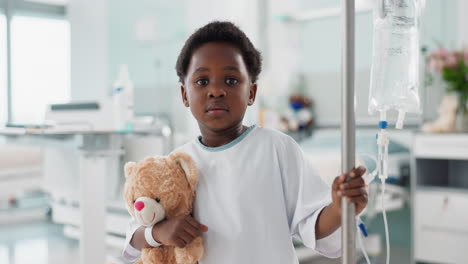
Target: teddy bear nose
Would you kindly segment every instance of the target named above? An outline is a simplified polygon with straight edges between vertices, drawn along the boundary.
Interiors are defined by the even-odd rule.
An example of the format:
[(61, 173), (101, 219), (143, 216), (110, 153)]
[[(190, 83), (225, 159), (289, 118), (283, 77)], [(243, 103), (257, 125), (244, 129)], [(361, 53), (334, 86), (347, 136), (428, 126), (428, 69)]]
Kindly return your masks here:
[(144, 207), (144, 203), (141, 201), (139, 201), (135, 203), (134, 207), (139, 211), (141, 211)]

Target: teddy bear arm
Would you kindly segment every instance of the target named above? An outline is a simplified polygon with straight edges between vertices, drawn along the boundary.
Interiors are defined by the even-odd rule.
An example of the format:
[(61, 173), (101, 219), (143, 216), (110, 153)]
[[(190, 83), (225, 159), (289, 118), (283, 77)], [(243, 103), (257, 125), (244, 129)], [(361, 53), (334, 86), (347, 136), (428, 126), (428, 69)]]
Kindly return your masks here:
[(203, 238), (199, 237), (195, 239), (189, 244), (184, 248), (175, 248), (175, 253), (176, 261), (177, 263), (190, 264), (196, 264), (198, 260), (202, 258), (204, 250), (203, 246), (202, 239)]
[(160, 247), (156, 248), (146, 248), (142, 250), (142, 253), (141, 258), (142, 264), (175, 264), (175, 257), (173, 251), (170, 247)]

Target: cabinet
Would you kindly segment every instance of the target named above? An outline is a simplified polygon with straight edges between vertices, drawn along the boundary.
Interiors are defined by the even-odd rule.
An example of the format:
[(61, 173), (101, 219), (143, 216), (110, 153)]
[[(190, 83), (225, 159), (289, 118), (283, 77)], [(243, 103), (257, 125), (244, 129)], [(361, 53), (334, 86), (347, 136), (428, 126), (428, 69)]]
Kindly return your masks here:
[(413, 156), (412, 198), (413, 204), (413, 253), (414, 263), (424, 262), (429, 263), (467, 263), (468, 253), (468, 134), (449, 134), (443, 135), (417, 134), (414, 141)]

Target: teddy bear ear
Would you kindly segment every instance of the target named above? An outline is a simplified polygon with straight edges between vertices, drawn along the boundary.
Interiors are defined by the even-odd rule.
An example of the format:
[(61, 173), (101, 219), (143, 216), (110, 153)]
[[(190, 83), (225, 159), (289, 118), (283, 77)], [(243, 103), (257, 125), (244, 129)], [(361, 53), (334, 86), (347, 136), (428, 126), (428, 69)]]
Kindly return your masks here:
[(192, 191), (195, 191), (198, 180), (197, 169), (194, 162), (191, 157), (187, 154), (182, 152), (178, 152), (170, 154), (168, 158), (172, 160), (181, 167), (183, 171), (184, 171)]
[(125, 175), (126, 178), (129, 178), (133, 173), (136, 167), (136, 162), (127, 162), (124, 167)]

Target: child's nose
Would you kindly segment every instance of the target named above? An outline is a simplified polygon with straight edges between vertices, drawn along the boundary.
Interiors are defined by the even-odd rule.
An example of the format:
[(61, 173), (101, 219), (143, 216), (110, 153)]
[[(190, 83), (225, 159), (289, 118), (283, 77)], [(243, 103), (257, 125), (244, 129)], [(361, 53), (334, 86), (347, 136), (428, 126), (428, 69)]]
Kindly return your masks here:
[(136, 210), (137, 209), (139, 211), (141, 211), (144, 207), (144, 203), (141, 201), (137, 201), (139, 202), (136, 202), (134, 206)]
[(221, 88), (213, 87), (209, 90), (209, 97), (212, 98), (218, 98), (218, 97), (220, 98), (225, 96), (226, 94), (225, 90)]

